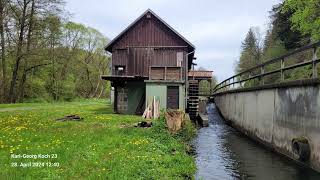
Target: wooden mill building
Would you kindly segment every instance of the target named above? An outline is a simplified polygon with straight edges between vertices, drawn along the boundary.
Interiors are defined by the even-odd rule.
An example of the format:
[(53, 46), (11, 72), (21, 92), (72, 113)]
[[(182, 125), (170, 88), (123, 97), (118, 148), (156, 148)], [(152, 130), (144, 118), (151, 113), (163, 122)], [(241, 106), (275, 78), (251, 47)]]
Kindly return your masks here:
[(112, 74), (102, 76), (103, 79), (111, 81), (111, 84), (114, 89), (114, 108), (115, 112), (125, 114), (141, 114), (144, 110), (146, 103), (150, 101), (155, 97), (159, 99), (161, 109), (176, 109), (185, 110), (187, 102), (187, 92), (186, 85), (188, 81), (188, 73), (191, 68), (194, 57), (194, 53), (195, 47), (187, 40), (152, 11), (148, 9), (105, 47), (105, 50), (112, 54), (112, 61), (111, 66), (112, 70)]

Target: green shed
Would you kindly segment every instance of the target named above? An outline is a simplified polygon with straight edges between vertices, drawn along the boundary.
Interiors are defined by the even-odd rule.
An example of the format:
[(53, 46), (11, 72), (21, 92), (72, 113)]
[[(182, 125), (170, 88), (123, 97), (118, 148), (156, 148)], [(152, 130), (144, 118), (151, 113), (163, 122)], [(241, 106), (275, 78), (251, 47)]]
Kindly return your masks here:
[(185, 89), (184, 82), (180, 81), (174, 81), (154, 80), (147, 80), (145, 81), (146, 85), (146, 104), (150, 104), (155, 96), (160, 102), (160, 109), (178, 109), (184, 111), (185, 109)]

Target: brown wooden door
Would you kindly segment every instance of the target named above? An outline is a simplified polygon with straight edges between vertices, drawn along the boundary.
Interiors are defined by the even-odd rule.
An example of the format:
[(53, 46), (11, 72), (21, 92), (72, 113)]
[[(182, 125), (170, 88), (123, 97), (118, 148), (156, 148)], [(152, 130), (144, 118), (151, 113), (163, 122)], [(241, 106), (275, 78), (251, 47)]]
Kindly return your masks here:
[(167, 86), (167, 109), (179, 109), (179, 86)]

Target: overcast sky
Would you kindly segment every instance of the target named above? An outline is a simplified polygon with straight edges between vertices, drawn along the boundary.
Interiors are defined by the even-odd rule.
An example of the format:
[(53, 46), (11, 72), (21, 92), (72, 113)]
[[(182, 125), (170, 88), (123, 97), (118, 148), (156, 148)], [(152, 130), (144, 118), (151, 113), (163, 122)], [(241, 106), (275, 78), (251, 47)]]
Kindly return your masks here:
[(213, 70), (219, 81), (234, 75), (234, 62), (239, 59), (240, 47), (243, 40), (249, 28), (253, 26), (260, 28), (262, 35), (269, 24), (269, 12), (273, 5), (277, 4), (281, 0), (195, 0), (191, 1), (183, 0), (86, 0), (66, 0), (66, 8), (72, 15), (71, 20), (97, 29), (110, 39), (112, 39), (128, 26), (132, 22), (143, 13), (146, 9), (150, 8), (158, 15), (183, 36), (196, 46), (196, 54), (198, 67), (203, 67), (209, 70)]

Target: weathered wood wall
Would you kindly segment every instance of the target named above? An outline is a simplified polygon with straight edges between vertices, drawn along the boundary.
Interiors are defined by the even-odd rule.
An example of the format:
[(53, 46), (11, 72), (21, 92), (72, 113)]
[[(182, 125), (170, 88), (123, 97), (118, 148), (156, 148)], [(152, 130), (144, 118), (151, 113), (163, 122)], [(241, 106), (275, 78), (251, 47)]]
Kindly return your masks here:
[(125, 48), (129, 46), (187, 46), (186, 42), (185, 42), (175, 34), (167, 27), (155, 17), (150, 13), (150, 18), (147, 18), (147, 15), (146, 15), (130, 29), (114, 44), (113, 49), (113, 50), (117, 49), (121, 49)]
[(183, 80), (183, 76), (181, 67), (172, 67), (174, 66), (166, 67), (160, 67), (156, 66), (158, 67), (151, 67), (150, 70), (150, 75), (149, 79), (152, 80), (160, 80), (177, 81), (181, 81)]
[(143, 76), (148, 77), (149, 73), (149, 66), (178, 66), (177, 59), (182, 58), (181, 64), (183, 74), (185, 71), (185, 56), (188, 50), (188, 44), (180, 38), (169, 29), (161, 22), (150, 13), (151, 18), (144, 17), (138, 22), (133, 26), (116, 42), (112, 48), (112, 71), (115, 75), (115, 66), (120, 66), (118, 65), (126, 66), (126, 75), (131, 76)]

